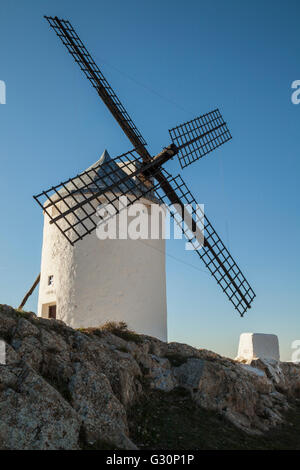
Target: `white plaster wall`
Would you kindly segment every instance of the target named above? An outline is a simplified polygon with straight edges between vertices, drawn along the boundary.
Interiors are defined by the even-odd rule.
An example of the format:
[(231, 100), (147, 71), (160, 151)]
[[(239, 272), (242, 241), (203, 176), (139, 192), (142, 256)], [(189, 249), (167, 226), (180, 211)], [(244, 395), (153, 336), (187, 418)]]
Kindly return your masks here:
[[(73, 309), (75, 297), (75, 292), (74, 265), (73, 261), (74, 257), (74, 250), (71, 245), (54, 225), (50, 225), (48, 216), (44, 215), (43, 241), (41, 263), (41, 277), (39, 287), (38, 310), (38, 316), (48, 317), (47, 308), (42, 307), (56, 303), (59, 308), (60, 312), (65, 311), (65, 314)], [(54, 282), (53, 286), (48, 286), (48, 275), (54, 275)]]
[[(42, 305), (57, 303), (57, 318), (62, 320), (74, 328), (94, 326), (98, 326), (108, 321), (125, 321), (132, 330), (167, 341), (167, 316), (166, 293), (165, 254), (165, 240), (99, 240), (94, 232), (72, 246), (53, 224), (49, 224), (49, 219), (45, 215), (41, 268), (41, 278), (39, 291), (38, 316), (44, 316)], [(54, 275), (54, 286), (47, 285), (49, 275)]]
[(273, 334), (251, 333), (242, 333), (240, 336), (237, 360), (251, 360), (259, 358), (264, 359), (273, 359), (279, 361), (280, 358), (278, 337)]

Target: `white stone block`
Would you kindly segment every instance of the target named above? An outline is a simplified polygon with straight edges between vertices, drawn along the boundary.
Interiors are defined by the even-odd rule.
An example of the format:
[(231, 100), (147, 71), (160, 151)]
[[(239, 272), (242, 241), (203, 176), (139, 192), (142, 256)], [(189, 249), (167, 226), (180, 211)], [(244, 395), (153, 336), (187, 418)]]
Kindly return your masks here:
[(237, 360), (242, 361), (240, 360), (250, 361), (254, 359), (272, 359), (278, 361), (280, 360), (279, 348), (279, 344), (278, 337), (273, 334), (249, 333), (242, 333), (240, 336)]

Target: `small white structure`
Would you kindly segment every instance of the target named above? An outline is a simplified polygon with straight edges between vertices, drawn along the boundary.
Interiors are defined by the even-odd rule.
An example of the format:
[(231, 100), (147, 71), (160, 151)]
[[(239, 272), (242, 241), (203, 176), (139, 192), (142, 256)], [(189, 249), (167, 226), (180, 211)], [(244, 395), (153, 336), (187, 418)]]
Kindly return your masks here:
[(280, 360), (279, 348), (279, 344), (278, 337), (272, 334), (250, 333), (242, 333), (240, 336), (237, 360), (240, 361), (250, 361), (254, 359), (272, 359), (278, 361)]
[[(167, 342), (166, 276), (165, 271), (165, 241), (162, 237), (152, 240), (113, 239), (99, 240), (95, 232), (72, 245), (68, 242), (55, 225), (49, 223), (49, 217), (45, 214), (38, 307), (38, 315), (47, 318), (57, 318), (74, 328), (87, 327), (97, 327), (108, 321), (125, 321), (129, 327), (139, 333), (148, 334)], [(93, 167), (111, 159), (106, 150)], [(159, 202), (150, 197), (140, 200), (148, 206)]]

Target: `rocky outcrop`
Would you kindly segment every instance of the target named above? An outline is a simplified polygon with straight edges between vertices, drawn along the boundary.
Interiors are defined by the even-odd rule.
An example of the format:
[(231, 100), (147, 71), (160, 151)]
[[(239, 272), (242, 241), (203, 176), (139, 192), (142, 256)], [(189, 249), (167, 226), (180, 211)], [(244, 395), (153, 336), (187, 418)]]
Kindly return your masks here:
[(150, 389), (163, 391), (167, 394), (178, 387), (188, 390), (191, 400), (199, 406), (219, 413), (248, 434), (262, 433), (281, 422), (291, 401), (300, 397), (300, 365), (260, 360), (253, 361), (248, 364), (235, 362), (209, 351), (178, 343), (164, 343), (154, 338), (138, 335), (123, 328), (74, 330), (60, 321), (40, 319), (31, 313), (19, 312), (3, 304), (0, 308), (0, 338), (6, 342), (6, 365), (0, 365), (0, 449), (71, 449), (94, 448), (138, 449), (129, 434), (128, 421), (128, 412), (140, 398), (146, 396)]

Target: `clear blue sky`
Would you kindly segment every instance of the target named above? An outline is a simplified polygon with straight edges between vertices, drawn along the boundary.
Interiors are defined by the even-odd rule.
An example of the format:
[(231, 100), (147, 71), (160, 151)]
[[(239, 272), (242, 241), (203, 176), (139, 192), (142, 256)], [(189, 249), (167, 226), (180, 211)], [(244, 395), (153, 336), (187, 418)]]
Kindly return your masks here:
[[(167, 273), (169, 338), (213, 350), (228, 356), (236, 355), (239, 333), (246, 331), (276, 333), (279, 337), (283, 359), (291, 359), (291, 341), (300, 338), (299, 284), (300, 272), (299, 245), (300, 231), (299, 208), (299, 137), (300, 107), (291, 103), (291, 82), (300, 78), (299, 2), (295, 1), (175, 0), (128, 1), (22, 0), (2, 0), (0, 9), (1, 79), (7, 83), (7, 105), (0, 105), (1, 141), (1, 175), (0, 198), (1, 217), (0, 302), (16, 306), (39, 272), (42, 235), (42, 213), (32, 199), (32, 195), (83, 170), (98, 159), (105, 147), (113, 157), (132, 147), (43, 18), (44, 14), (69, 18), (121, 99), (149, 144), (149, 148), (153, 154), (169, 143), (167, 129), (219, 106), (232, 132), (233, 140), (217, 151), (184, 170), (182, 175), (200, 204), (205, 203), (206, 213), (255, 289), (258, 298), (244, 319), (240, 318), (212, 278), (207, 273), (195, 254), (184, 250), (183, 241), (167, 242)], [(36, 311), (37, 294), (28, 303), (27, 308)], [(179, 172), (179, 164), (173, 161), (168, 167), (171, 172)]]

